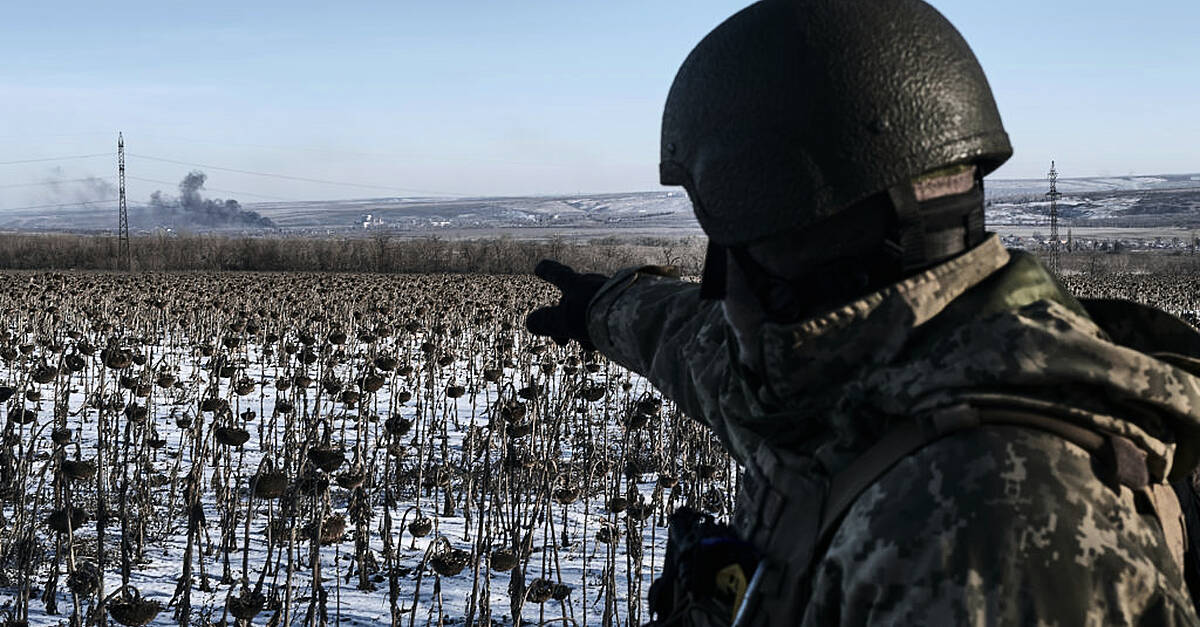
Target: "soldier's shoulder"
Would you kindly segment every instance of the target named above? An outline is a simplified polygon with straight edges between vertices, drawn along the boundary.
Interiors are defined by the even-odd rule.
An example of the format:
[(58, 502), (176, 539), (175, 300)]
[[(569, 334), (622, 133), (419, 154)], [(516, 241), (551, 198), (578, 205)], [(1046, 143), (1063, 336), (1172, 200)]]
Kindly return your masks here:
[[(1036, 620), (1062, 624), (1093, 623), (1132, 623), (1152, 615), (1172, 624), (1190, 613), (1190, 604), (1178, 575), (1162, 572), (1171, 556), (1145, 518), (1138, 514), (1130, 491), (1113, 490), (1095, 477), (1090, 456), (1084, 450), (1048, 433), (1022, 427), (991, 427), (969, 430), (941, 440), (902, 460), (863, 494), (851, 508), (814, 575), (814, 600), (850, 611), (841, 601), (850, 596), (871, 599), (861, 611), (879, 621), (969, 623), (971, 615), (1002, 623), (1020, 624)], [(887, 594), (888, 590), (905, 590), (904, 594)]]

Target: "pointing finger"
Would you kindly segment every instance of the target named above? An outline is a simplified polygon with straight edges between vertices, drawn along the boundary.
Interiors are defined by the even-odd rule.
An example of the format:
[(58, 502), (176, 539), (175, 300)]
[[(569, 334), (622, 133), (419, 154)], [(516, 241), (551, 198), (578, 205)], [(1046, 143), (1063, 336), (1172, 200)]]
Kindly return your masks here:
[(570, 286), (577, 274), (572, 268), (553, 260), (544, 259), (536, 265), (534, 272), (536, 276), (553, 284), (561, 290), (564, 290)]

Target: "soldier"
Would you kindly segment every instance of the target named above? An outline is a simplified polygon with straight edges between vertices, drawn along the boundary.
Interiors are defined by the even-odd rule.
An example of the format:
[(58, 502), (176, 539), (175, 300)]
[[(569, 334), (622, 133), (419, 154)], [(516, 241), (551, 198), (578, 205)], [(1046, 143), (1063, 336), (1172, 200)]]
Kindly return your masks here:
[(983, 71), (962, 37), (937, 11), (920, 0), (764, 0), (737, 13), (702, 40), (683, 64), (670, 91), (663, 116), (661, 180), (685, 188), (710, 243), (701, 285), (681, 281), (656, 268), (629, 269), (607, 279), (544, 260), (536, 272), (562, 289), (561, 303), (529, 314), (528, 330), (563, 341), (573, 338), (646, 377), (687, 414), (711, 428), (746, 471), (733, 523), (739, 537), (716, 543), (727, 557), (741, 540), (761, 555), (746, 589), (731, 556), (712, 566), (723, 589), (677, 583), (654, 609), (663, 623), (688, 624), (1198, 624), (1183, 576), (1184, 535), (1179, 505), (1166, 481), (1188, 475), (1200, 454), (1200, 333), (1167, 313), (1123, 301), (1078, 301), (1028, 253), (1006, 250), (983, 225), (983, 178), (1012, 154)]

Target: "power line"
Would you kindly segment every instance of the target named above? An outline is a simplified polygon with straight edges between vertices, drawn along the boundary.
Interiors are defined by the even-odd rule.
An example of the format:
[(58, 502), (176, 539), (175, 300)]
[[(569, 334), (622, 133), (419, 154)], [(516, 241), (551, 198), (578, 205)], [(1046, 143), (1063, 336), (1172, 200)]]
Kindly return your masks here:
[[(125, 153), (130, 157), (166, 163), (272, 178), (338, 186), (414, 194), (422, 194), (442, 196), (469, 196), (469, 194), (410, 188), (396, 187), (349, 182), (255, 171), (204, 164), (139, 154)], [(57, 157), (17, 160), (0, 162), (0, 165), (9, 165), (104, 157), (111, 157), (115, 153), (96, 153), (83, 155), (72, 155)], [(287, 201), (295, 201), (288, 198), (213, 188), (207, 188), (213, 191)], [(43, 183), (17, 184), (0, 186), (0, 188), (10, 188), (41, 185), (52, 185), (60, 182), (47, 182)], [(139, 180), (164, 184), (173, 184), (167, 182), (139, 178)], [(83, 182), (90, 179), (75, 179), (70, 181), (61, 181), (60, 183)]]
[(1056, 185), (1058, 178), (1058, 174), (1053, 160), (1052, 164), (1048, 177), (1050, 184), (1050, 190), (1046, 195), (1050, 200), (1050, 214), (1051, 244), (1049, 264), (1053, 273), (1057, 275), (1060, 271), (1060, 260), (1058, 222), (1057, 200), (1063, 196), (1057, 190)]
[(102, 181), (112, 183), (111, 179), (96, 177), (88, 177), (79, 179), (61, 180), (47, 181), (35, 183), (12, 184), (4, 185), (0, 185), (0, 189), (41, 186), (50, 186), (75, 183), (95, 181)]
[[(226, 194), (232, 194), (242, 196), (250, 196), (280, 201), (297, 202), (302, 202), (295, 199), (253, 193), (241, 191), (213, 188), (206, 186), (202, 189), (206, 191), (211, 191)], [(142, 182), (155, 183), (165, 185), (177, 185), (177, 183), (167, 181), (131, 176), (126, 175), (128, 179)]]
[[(112, 179), (99, 177), (86, 178), (28, 183), (0, 185), (0, 189), (62, 185), (98, 181), (113, 183)], [(250, 196), (280, 201), (301, 202), (295, 199), (254, 193), (242, 191), (213, 188), (206, 185), (204, 190), (243, 196)], [(127, 175), (127, 179), (172, 186), (177, 185), (175, 182), (138, 177)]]
[(260, 172), (195, 163), (131, 153), (126, 156), (155, 161), (223, 171), (281, 179), (342, 186), (398, 192), (450, 196), (462, 196), (465, 194), (458, 194), (439, 191), (424, 190), (383, 186), (294, 176), (272, 173)]
[(0, 162), (0, 165), (8, 165), (30, 163), (67, 160), (80, 159), (99, 157), (111, 157), (114, 153), (95, 153), (97, 154), (79, 155), (75, 155), (58, 157), (31, 159), (11, 161)]
[[(118, 200), (114, 198), (110, 199), (26, 206), (18, 207), (0, 208), (0, 211), (17, 211), (47, 208), (57, 208), (104, 203)], [(250, 193), (239, 191), (205, 187), (205, 191), (213, 191), (228, 194), (259, 197), (274, 200), (292, 202), (301, 202), (294, 199)], [(94, 177), (92, 178), (40, 183), (19, 184), (0, 186), (0, 189), (30, 186), (40, 186), (58, 183), (68, 183), (101, 180), (112, 183), (110, 179), (100, 179)], [(127, 176), (128, 179), (174, 186), (173, 182)]]
[[(117, 198), (110, 198), (90, 201), (83, 201), (15, 207), (0, 208), (0, 212), (22, 211), (27, 210), (49, 208), (76, 207), (82, 205), (100, 204), (110, 202), (114, 202), (118, 200)], [(252, 196), (259, 196), (270, 199), (293, 202), (303, 202), (291, 199), (253, 194), (245, 192), (232, 191), (206, 187), (206, 191), (214, 191), (225, 193)], [(173, 184), (173, 183), (151, 179), (145, 179), (137, 177), (127, 176), (128, 179), (164, 184)]]
[(118, 234), (119, 244), (118, 249), (120, 261), (123, 257), (127, 271), (132, 272), (132, 256), (127, 214), (125, 153), (123, 133), (118, 132), (118, 167), (119, 189), (118, 203), (119, 221)]
[(76, 207), (82, 205), (87, 205), (98, 204), (117, 201), (117, 198), (88, 201), (81, 201), (65, 203), (38, 205), (18, 207), (0, 208), (0, 211), (6, 212), (48, 208)]

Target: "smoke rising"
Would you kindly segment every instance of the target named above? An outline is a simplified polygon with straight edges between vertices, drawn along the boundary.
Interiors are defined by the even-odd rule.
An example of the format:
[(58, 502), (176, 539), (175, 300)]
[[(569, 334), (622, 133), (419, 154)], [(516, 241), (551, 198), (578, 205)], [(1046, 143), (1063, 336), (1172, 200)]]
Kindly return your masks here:
[(151, 196), (150, 203), (157, 219), (171, 221), (182, 225), (212, 227), (248, 227), (271, 228), (275, 226), (273, 221), (253, 211), (243, 209), (237, 201), (232, 199), (225, 200), (212, 198), (205, 199), (201, 194), (207, 178), (206, 174), (200, 171), (192, 171), (186, 175), (179, 185), (180, 197), (171, 198), (156, 190)]
[(60, 167), (55, 167), (50, 170), (50, 174), (43, 180), (48, 202), (59, 204), (78, 203), (88, 203), (112, 200), (117, 198), (117, 188), (107, 180), (92, 176), (80, 179), (68, 179), (65, 170)]

